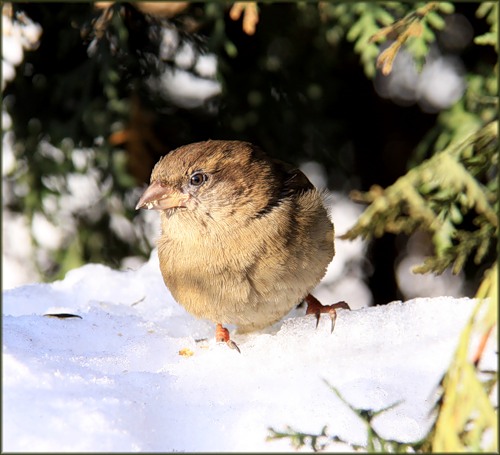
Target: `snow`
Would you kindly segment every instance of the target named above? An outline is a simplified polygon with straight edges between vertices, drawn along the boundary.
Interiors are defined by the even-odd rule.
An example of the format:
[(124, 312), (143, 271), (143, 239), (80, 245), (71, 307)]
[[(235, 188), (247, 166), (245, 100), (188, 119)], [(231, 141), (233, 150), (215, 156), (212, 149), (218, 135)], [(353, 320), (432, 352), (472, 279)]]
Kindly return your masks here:
[(178, 68), (172, 69), (166, 68), (159, 78), (150, 77), (148, 81), (150, 88), (160, 94), (166, 99), (170, 99), (177, 105), (186, 108), (196, 108), (202, 105), (210, 98), (219, 94), (222, 90), (221, 85), (218, 81), (199, 77), (188, 71)]
[[(431, 423), (429, 414), (436, 397), (436, 387), (452, 358), (460, 333), (474, 306), (473, 299), (444, 297), (424, 298), (349, 311), (339, 310), (333, 335), (328, 317), (323, 317), (316, 329), (314, 316), (304, 316), (304, 309), (293, 310), (284, 320), (263, 331), (240, 336), (229, 326), (242, 354), (214, 341), (214, 324), (191, 316), (172, 299), (161, 278), (155, 250), (148, 262), (136, 270), (120, 271), (92, 263), (69, 272), (61, 282), (20, 286), (3, 292), (3, 451), (68, 451), (287, 451), (292, 448), (288, 440), (266, 441), (270, 427), (283, 431), (287, 425), (304, 432), (320, 432), (325, 424), (331, 432), (353, 443), (366, 443), (365, 426), (329, 388), (325, 381), (337, 388), (350, 405), (378, 410), (397, 402), (401, 404), (375, 418), (375, 428), (383, 436), (409, 442), (424, 436)], [(82, 317), (65, 319), (43, 316), (48, 313), (72, 313)], [(493, 346), (489, 346), (486, 358), (490, 360), (488, 368), (497, 369)], [(328, 449), (346, 451), (349, 447), (338, 444)], [(185, 349), (193, 351), (191, 356), (179, 355)]]
[(22, 13), (17, 14), (14, 21), (10, 16), (8, 10), (3, 10), (2, 18), (2, 92), (7, 82), (12, 80), (15, 76), (15, 67), (19, 65), (22, 61), (24, 56), (24, 50), (32, 50), (38, 47), (40, 37), (42, 33), (42, 29), (40, 25), (32, 22), (27, 16)]
[[(394, 61), (393, 71), (386, 77), (379, 72), (374, 80), (374, 87), (379, 96), (392, 99), (395, 103), (405, 106), (411, 105), (417, 102), (424, 112), (434, 113), (448, 108), (461, 98), (466, 88), (463, 63), (456, 55), (442, 55), (439, 49), (432, 45), (421, 72), (419, 71), (411, 54), (403, 49), (399, 51)], [(389, 46), (388, 42), (380, 48), (382, 50)]]

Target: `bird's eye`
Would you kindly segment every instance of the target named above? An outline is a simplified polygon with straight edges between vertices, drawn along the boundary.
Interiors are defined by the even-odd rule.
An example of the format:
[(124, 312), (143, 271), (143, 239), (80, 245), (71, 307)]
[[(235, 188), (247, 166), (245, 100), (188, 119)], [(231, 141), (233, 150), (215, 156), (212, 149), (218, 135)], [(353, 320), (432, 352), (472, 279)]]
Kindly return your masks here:
[(196, 172), (191, 175), (190, 180), (190, 185), (195, 186), (200, 186), (204, 183), (205, 183), (207, 179), (207, 175), (204, 173), (200, 172)]

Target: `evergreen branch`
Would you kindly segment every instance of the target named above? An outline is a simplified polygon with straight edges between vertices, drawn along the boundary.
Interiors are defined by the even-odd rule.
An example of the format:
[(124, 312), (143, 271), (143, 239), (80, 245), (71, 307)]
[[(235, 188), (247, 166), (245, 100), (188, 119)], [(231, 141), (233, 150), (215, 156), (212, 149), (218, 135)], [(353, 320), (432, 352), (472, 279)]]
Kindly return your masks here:
[(492, 45), (498, 52), (498, 2), (482, 2), (475, 13), (478, 18), (485, 18), (490, 25), (490, 30), (482, 35), (476, 36), (474, 39), (474, 43), (480, 45)]
[(447, 188), (457, 195), (461, 195), (465, 191), (465, 198), (460, 198), (464, 208), (468, 209), (475, 208), (478, 214), (482, 214), (494, 227), (498, 227), (498, 220), (495, 212), (488, 202), (487, 191), (468, 171), (457, 159), (450, 154), (443, 153), (436, 155), (434, 166), (435, 177), (442, 177), (439, 183), (442, 188)]
[(450, 4), (441, 4), (438, 2), (431, 2), (411, 12), (401, 19), (388, 26), (383, 28), (374, 34), (369, 39), (369, 43), (372, 43), (387, 39), (393, 40), (393, 43), (378, 56), (376, 64), (377, 68), (381, 68), (382, 74), (387, 75), (392, 71), (393, 63), (402, 46), (405, 45), (410, 38), (420, 38), (420, 43), (412, 48), (414, 57), (424, 57), (427, 53), (427, 46), (425, 42), (430, 42), (435, 40), (434, 34), (428, 26), (426, 22), (430, 22), (434, 28), (439, 29), (444, 28), (444, 22), (442, 18), (433, 11), (439, 8), (447, 12), (452, 12), (454, 7)]
[(266, 439), (268, 441), (279, 439), (289, 439), (291, 444), (296, 450), (309, 445), (315, 453), (316, 452), (321, 451), (325, 449), (329, 442), (329, 438), (326, 432), (328, 427), (324, 426), (319, 434), (309, 433), (305, 433), (295, 430), (289, 426), (288, 425), (284, 431), (277, 431), (272, 428), (269, 428), (270, 434)]
[(466, 261), (472, 254), (475, 249), (474, 264), (479, 265), (491, 247), (498, 233), (491, 225), (486, 224), (482, 224), (478, 231), (471, 232), (460, 230), (454, 232), (453, 237), (458, 242), (454, 245), (444, 249), (440, 255), (427, 257), (422, 264), (413, 268), (413, 273), (423, 273), (434, 272), (439, 274), (444, 272), (453, 263), (453, 273), (458, 274), (462, 269)]
[[(355, 200), (371, 203), (355, 224), (342, 238), (351, 240), (359, 236), (365, 238), (373, 236), (379, 237), (386, 233), (411, 233), (420, 227), (433, 233), (433, 241), (436, 248), (435, 256), (428, 259), (414, 271), (421, 273), (432, 271), (442, 273), (450, 264), (454, 263), (453, 273), (458, 273), (463, 267), (468, 257), (476, 250), (474, 261), (479, 265), (498, 235), (498, 229), (496, 184), (488, 185), (482, 184), (476, 177), (489, 172), (492, 180), (498, 172), (490, 167), (498, 161), (497, 141), (498, 127), (496, 122), (491, 122), (483, 127), (450, 144), (446, 149), (415, 167), (385, 190), (375, 185), (365, 194), (355, 192), (350, 195)], [(477, 229), (468, 231), (458, 229), (464, 214), (475, 211), (474, 219)]]
[(344, 35), (349, 41), (354, 43), (354, 50), (360, 57), (366, 75), (370, 78), (374, 77), (376, 72), (375, 60), (379, 52), (379, 47), (369, 39), (379, 31), (381, 26), (387, 26), (395, 21), (394, 14), (401, 13), (407, 9), (403, 4), (394, 2), (389, 2), (382, 4), (366, 2), (358, 3), (347, 3), (337, 4), (329, 2), (320, 2), (318, 6), (321, 20), (326, 23), (333, 19), (331, 27), (328, 29), (326, 39), (335, 46)]
[(259, 20), (258, 6), (256, 2), (239, 2), (233, 4), (230, 10), (229, 14), (230, 18), (234, 21), (238, 20), (243, 13), (243, 18), (242, 27), (243, 31), (248, 35), (253, 35), (256, 30), (256, 26)]

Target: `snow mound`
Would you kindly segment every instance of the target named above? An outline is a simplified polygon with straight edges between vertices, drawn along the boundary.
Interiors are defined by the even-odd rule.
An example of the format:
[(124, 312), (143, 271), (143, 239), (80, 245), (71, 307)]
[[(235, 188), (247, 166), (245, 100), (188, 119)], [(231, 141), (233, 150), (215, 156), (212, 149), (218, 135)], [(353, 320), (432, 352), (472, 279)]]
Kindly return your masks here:
[[(376, 430), (384, 437), (413, 442), (425, 434), (431, 423), (429, 413), (435, 401), (437, 384), (449, 365), (462, 329), (474, 306), (474, 300), (442, 297), (418, 299), (351, 311), (339, 310), (334, 334), (330, 334), (330, 320), (323, 316), (316, 330), (314, 316), (303, 316), (304, 310), (294, 310), (281, 322), (262, 332), (233, 336), (242, 354), (214, 341), (214, 324), (191, 316), (175, 302), (162, 282), (155, 251), (148, 262), (136, 271), (116, 271), (94, 263), (69, 272), (64, 280), (50, 284), (29, 284), (3, 292), (3, 450), (7, 451), (100, 451), (290, 451), (289, 441), (266, 441), (270, 428), (283, 429), (288, 425), (305, 432), (320, 432), (323, 426), (344, 439), (361, 445), (367, 441), (364, 425), (330, 389), (325, 381), (337, 388), (347, 401), (357, 407), (379, 409), (402, 402), (375, 419)], [(82, 317), (65, 319), (43, 316), (48, 313), (71, 313)], [(329, 450), (346, 450), (346, 446), (332, 445)], [(492, 353), (492, 368), (496, 368), (496, 359)]]

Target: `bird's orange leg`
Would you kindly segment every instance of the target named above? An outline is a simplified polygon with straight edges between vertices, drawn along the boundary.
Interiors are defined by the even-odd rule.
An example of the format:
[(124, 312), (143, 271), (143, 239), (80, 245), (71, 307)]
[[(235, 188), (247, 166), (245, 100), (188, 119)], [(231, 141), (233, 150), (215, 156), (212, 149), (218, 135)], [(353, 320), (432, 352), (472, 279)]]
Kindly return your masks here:
[(349, 306), (346, 302), (342, 301), (336, 303), (331, 305), (324, 305), (319, 302), (315, 297), (309, 294), (304, 299), (307, 304), (306, 315), (310, 314), (314, 314), (316, 317), (316, 328), (318, 325), (321, 313), (328, 313), (330, 316), (332, 325), (331, 326), (331, 332), (333, 332), (337, 316), (336, 309), (341, 308), (350, 310)]
[(231, 349), (235, 349), (239, 352), (241, 353), (240, 349), (238, 347), (235, 342), (231, 340), (229, 335), (229, 331), (225, 328), (219, 323), (217, 323), (216, 326), (215, 337), (217, 342), (225, 342)]

